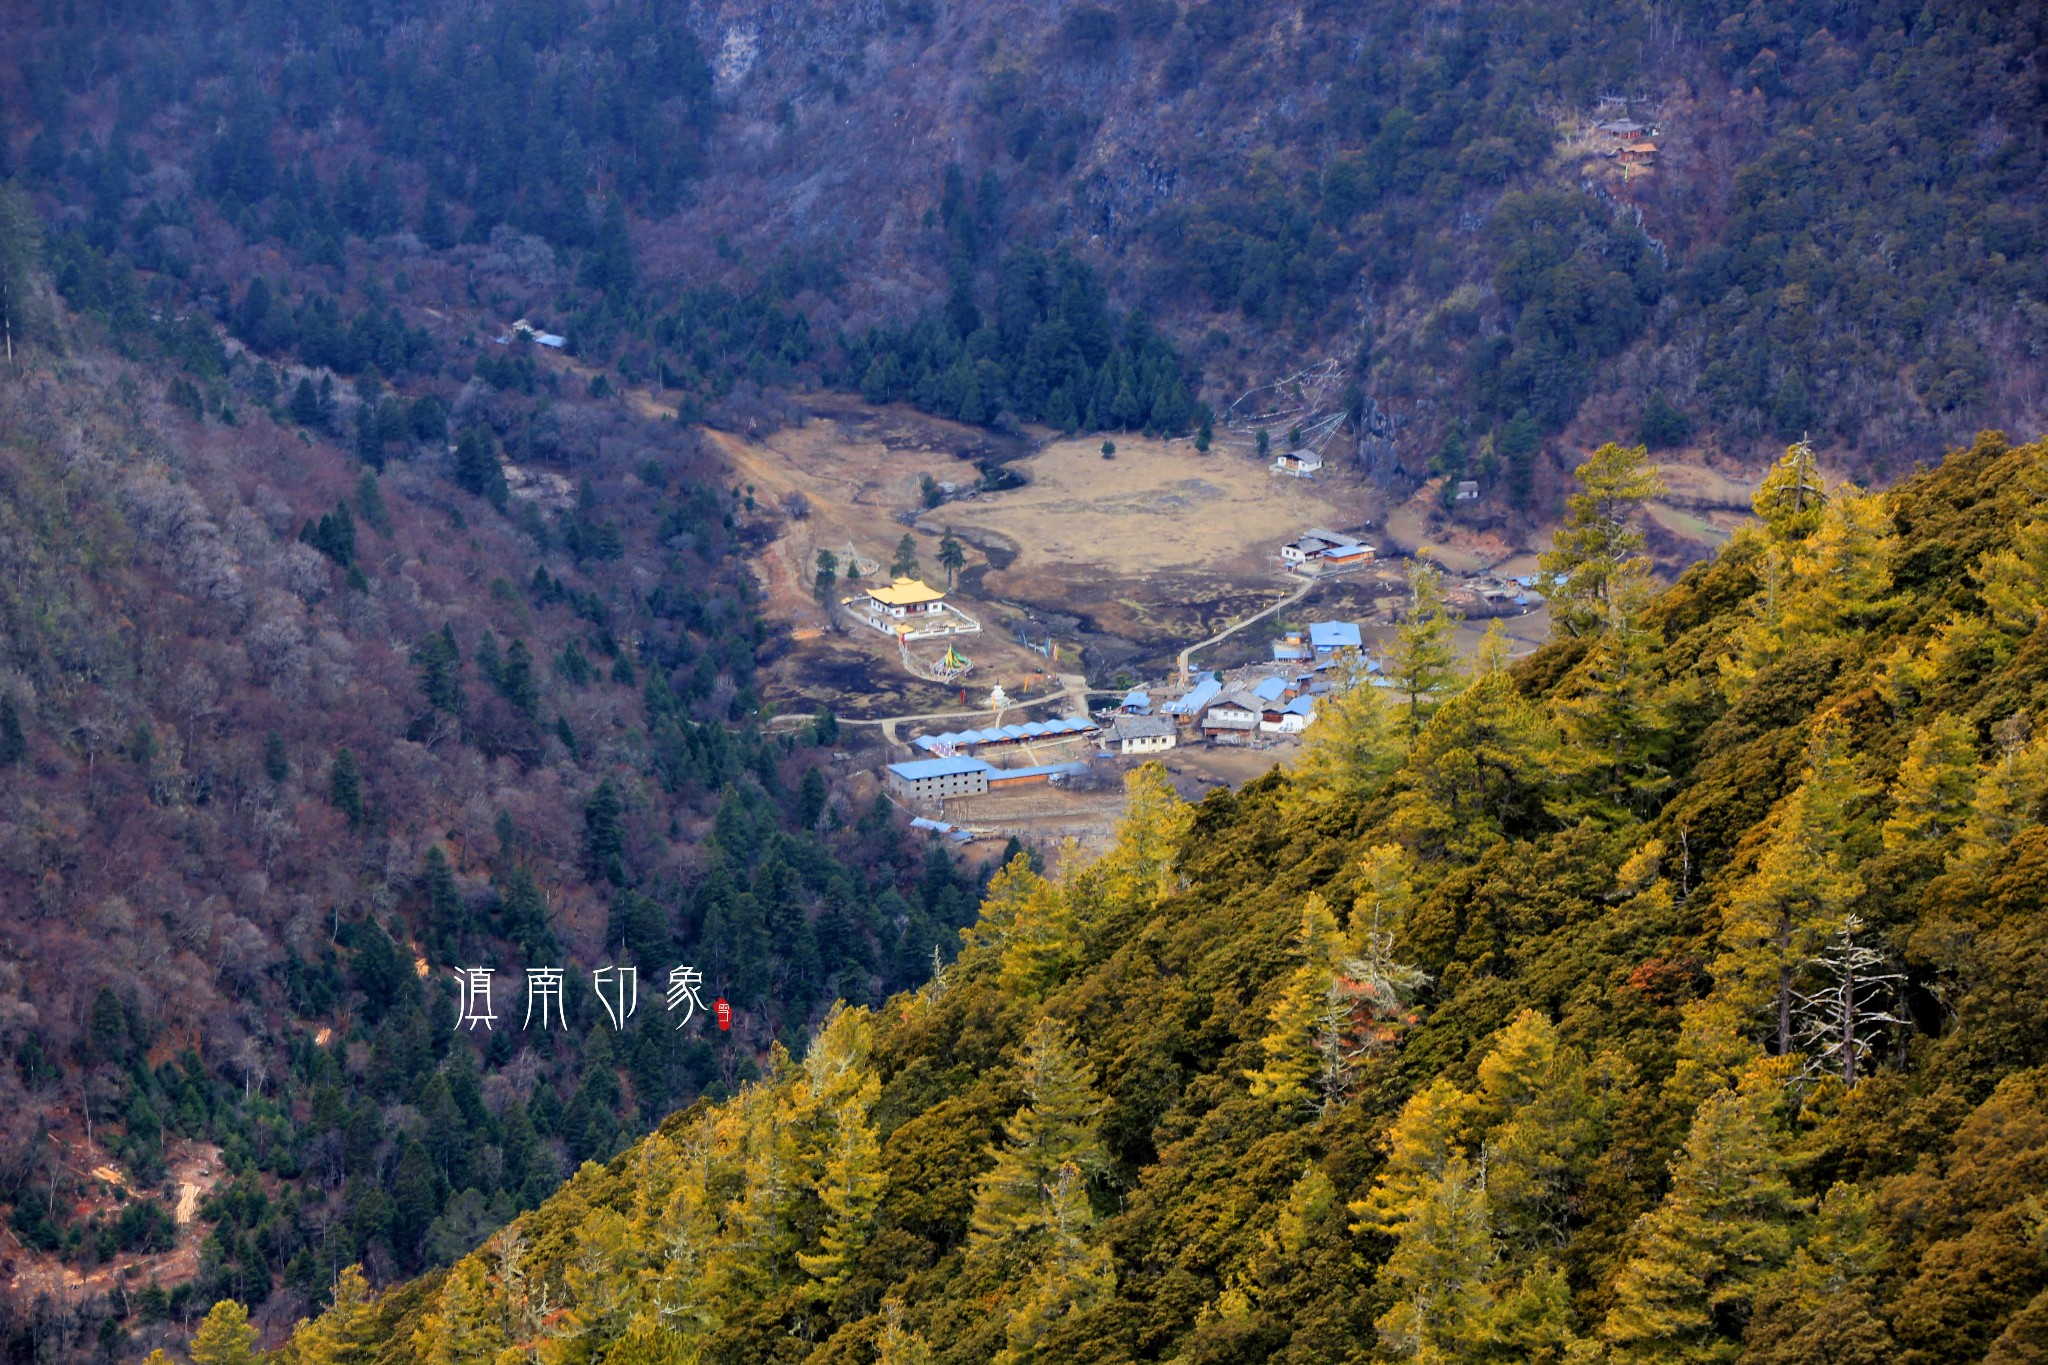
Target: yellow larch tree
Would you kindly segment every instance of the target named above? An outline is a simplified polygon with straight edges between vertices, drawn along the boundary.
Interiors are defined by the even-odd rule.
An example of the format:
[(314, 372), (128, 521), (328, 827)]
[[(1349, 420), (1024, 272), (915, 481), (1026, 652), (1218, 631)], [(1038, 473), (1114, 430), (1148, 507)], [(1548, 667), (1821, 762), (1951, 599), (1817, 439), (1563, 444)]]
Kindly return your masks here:
[(1719, 955), (1714, 964), (1717, 992), (1746, 1014), (1768, 1012), (1773, 1017), (1778, 1054), (1791, 1051), (1795, 985), (1800, 969), (1837, 930), (1862, 884), (1845, 859), (1843, 837), (1847, 805), (1861, 792), (1847, 750), (1846, 725), (1832, 712), (1814, 725), (1804, 780), (1779, 807), (1773, 833), (1753, 872), (1735, 887), (1723, 916)]

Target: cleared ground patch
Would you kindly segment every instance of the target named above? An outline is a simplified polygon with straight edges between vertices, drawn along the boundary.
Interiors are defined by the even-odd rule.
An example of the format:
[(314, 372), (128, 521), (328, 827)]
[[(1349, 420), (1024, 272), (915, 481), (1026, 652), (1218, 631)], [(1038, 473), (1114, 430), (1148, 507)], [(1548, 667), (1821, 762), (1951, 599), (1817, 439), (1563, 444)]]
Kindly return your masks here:
[[(1190, 442), (1116, 436), (1116, 456), (1104, 460), (1099, 437), (1052, 440), (1038, 448), (898, 408), (878, 408), (830, 396), (819, 398), (810, 421), (756, 438), (709, 431), (773, 535), (755, 557), (771, 613), (793, 626), (794, 648), (772, 671), (785, 702), (828, 701), (850, 715), (883, 715), (959, 697), (908, 678), (891, 639), (851, 621), (834, 633), (812, 595), (819, 552), (860, 562), (865, 576), (836, 590), (843, 596), (887, 575), (901, 537), (910, 532), (924, 579), (945, 587), (937, 547), (949, 528), (965, 546), (966, 560), (950, 600), (983, 622), (984, 632), (955, 641), (976, 665), (964, 681), (972, 696), (999, 682), (1014, 695), (1043, 688), (1049, 661), (1015, 642), (1018, 633), (1061, 642), (1060, 671), (1073, 671), (1077, 648), (1091, 673), (1161, 666), (1177, 648), (1284, 596), (1296, 584), (1280, 572), (1277, 547), (1310, 526), (1358, 526), (1371, 491), (1341, 477), (1310, 482), (1278, 475), (1236, 453), (1198, 454)], [(1026, 481), (1022, 487), (974, 493), (985, 469), (999, 465)], [(923, 506), (923, 475), (960, 492), (934, 509)], [(864, 678), (868, 685), (849, 697), (844, 683)], [(911, 646), (936, 658), (943, 642)]]

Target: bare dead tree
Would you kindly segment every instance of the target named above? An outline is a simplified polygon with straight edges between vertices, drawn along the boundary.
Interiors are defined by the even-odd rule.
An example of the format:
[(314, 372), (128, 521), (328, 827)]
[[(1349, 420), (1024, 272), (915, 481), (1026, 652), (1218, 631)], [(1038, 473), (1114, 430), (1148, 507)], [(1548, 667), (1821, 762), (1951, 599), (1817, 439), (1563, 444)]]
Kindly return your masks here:
[(1806, 974), (1816, 982), (1810, 989), (1795, 992), (1795, 1042), (1807, 1059), (1804, 1075), (1839, 1074), (1846, 1084), (1855, 1084), (1865, 1060), (1885, 1030), (1904, 1021), (1884, 1006), (1895, 1002), (1904, 975), (1888, 970), (1889, 956), (1879, 948), (1856, 941), (1863, 923), (1851, 914), (1823, 950), (1806, 964)]

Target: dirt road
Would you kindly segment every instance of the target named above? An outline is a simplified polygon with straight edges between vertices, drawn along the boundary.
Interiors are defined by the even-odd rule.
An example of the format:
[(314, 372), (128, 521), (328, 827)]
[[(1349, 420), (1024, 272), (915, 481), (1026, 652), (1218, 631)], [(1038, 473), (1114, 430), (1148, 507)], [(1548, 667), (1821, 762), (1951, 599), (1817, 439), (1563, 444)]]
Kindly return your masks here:
[(1205, 640), (1189, 646), (1181, 651), (1178, 661), (1179, 674), (1184, 683), (1188, 676), (1191, 658), (1196, 651), (1218, 643), (1246, 627), (1300, 602), (1323, 580), (1319, 578), (1307, 578), (1291, 595), (1256, 613), (1236, 622)]

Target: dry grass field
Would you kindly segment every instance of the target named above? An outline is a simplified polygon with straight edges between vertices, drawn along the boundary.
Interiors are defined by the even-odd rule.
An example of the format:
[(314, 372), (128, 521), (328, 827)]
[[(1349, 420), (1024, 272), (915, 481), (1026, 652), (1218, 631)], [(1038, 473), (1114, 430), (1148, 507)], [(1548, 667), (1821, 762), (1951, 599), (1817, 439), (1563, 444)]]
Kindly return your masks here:
[[(886, 569), (908, 529), (926, 580), (944, 587), (937, 546), (950, 528), (968, 556), (951, 600), (983, 622), (984, 633), (958, 641), (976, 666), (965, 682), (977, 694), (999, 681), (1013, 694), (1044, 689), (1045, 659), (1013, 643), (1009, 623), (1022, 617), (1048, 623), (1064, 649), (1061, 669), (1112, 659), (1149, 662), (1281, 597), (1294, 585), (1280, 574), (1277, 547), (1307, 527), (1358, 525), (1368, 490), (1341, 480), (1305, 481), (1277, 475), (1238, 454), (1197, 454), (1190, 442), (1117, 437), (1115, 458), (1101, 457), (1101, 437), (1053, 441), (1004, 465), (1026, 481), (1023, 487), (959, 497), (927, 510), (920, 499), (920, 475), (969, 490), (981, 479), (978, 462), (1015, 454), (993, 446), (988, 433), (901, 410), (824, 398), (812, 420), (758, 437), (708, 431), (775, 535), (755, 559), (772, 614), (792, 624), (798, 647), (774, 671), (781, 691), (820, 700), (852, 688), (867, 694), (847, 714), (888, 714), (888, 708), (921, 709), (942, 694), (904, 675), (892, 641), (857, 624), (832, 633), (811, 594), (819, 551)], [(913, 646), (935, 658), (943, 644)]]

